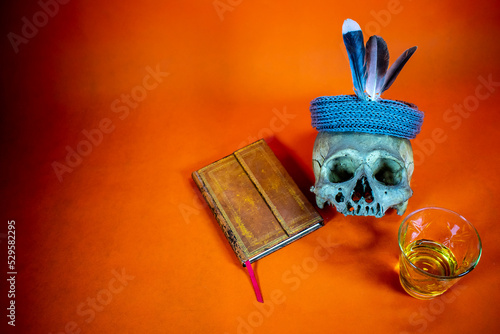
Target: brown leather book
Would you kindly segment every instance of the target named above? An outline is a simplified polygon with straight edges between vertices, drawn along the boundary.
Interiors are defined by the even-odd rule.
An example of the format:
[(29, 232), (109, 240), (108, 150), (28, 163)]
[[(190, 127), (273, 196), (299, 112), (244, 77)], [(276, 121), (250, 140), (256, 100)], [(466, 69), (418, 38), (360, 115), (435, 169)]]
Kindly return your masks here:
[(264, 140), (261, 139), (193, 173), (193, 178), (210, 207), (232, 248), (243, 266), (253, 262), (283, 247), (317, 229), (323, 225), (323, 219), (303, 194)]

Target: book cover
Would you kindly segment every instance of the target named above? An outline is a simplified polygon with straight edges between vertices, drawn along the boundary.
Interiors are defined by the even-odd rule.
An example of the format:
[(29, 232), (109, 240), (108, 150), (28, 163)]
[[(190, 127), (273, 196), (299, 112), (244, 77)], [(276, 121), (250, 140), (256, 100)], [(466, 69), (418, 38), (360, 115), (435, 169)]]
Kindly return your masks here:
[(233, 250), (243, 266), (253, 262), (283, 247), (317, 229), (323, 225), (323, 219), (301, 191), (264, 140), (262, 139), (192, 173), (193, 178), (211, 209)]

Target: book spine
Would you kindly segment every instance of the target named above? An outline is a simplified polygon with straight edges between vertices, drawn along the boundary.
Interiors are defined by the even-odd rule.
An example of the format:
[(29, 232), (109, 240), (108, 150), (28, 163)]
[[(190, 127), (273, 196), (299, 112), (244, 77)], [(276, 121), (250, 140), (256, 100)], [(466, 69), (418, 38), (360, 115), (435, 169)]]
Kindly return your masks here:
[(231, 229), (230, 225), (228, 223), (213, 198), (213, 196), (205, 185), (203, 179), (199, 173), (195, 171), (192, 173), (192, 177), (196, 185), (197, 185), (210, 208), (218, 223), (230, 245), (237, 256), (243, 267), (245, 263), (248, 260), (239, 244), (238, 240)]

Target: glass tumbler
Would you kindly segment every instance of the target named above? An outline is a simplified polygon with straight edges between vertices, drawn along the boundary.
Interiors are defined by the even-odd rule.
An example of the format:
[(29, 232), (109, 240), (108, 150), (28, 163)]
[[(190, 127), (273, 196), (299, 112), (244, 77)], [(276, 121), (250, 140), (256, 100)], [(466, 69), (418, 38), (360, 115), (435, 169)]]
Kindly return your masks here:
[(400, 251), (400, 281), (402, 286), (408, 294), (419, 299), (430, 299), (442, 294), (461, 278), (473, 270), (478, 263), (482, 250), (481, 240), (474, 226), (467, 220), (457, 213), (446, 209), (435, 207), (428, 207), (416, 211), (408, 215), (401, 224), (398, 235)]

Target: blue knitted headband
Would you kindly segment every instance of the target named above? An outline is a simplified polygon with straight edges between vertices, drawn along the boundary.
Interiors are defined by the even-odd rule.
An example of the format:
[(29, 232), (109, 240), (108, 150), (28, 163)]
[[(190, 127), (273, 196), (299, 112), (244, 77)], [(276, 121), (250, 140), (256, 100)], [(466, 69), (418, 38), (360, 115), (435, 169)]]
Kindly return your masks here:
[(424, 114), (414, 105), (406, 102), (381, 99), (377, 101), (368, 101), (362, 100), (355, 95), (339, 95), (337, 96), (325, 96), (314, 99), (311, 103), (310, 109), (312, 122), (312, 126), (319, 131), (346, 132), (357, 132), (387, 135), (409, 139), (414, 139), (419, 132), (423, 122)]
[(416, 50), (416, 46), (407, 50), (389, 67), (389, 52), (385, 42), (380, 36), (371, 36), (365, 46), (361, 29), (355, 21), (348, 19), (343, 24), (343, 37), (349, 58), (354, 87), (355, 95), (322, 96), (313, 100), (310, 107), (312, 126), (319, 131), (344, 132), (357, 132), (387, 135), (413, 140), (420, 131), (423, 121), (424, 115), (415, 105), (406, 102), (381, 99), (381, 94), (391, 86), (403, 67)]

